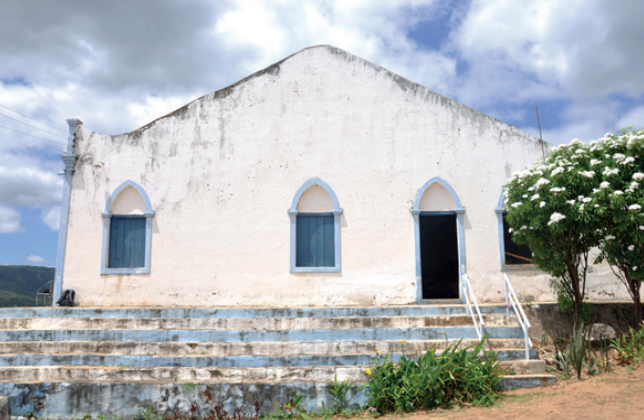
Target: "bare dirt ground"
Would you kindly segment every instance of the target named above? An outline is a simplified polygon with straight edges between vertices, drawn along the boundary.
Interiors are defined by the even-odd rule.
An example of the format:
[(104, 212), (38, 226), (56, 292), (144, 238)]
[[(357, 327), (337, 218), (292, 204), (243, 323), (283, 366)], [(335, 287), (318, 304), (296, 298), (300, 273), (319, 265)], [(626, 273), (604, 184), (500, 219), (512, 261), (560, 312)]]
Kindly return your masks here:
[(384, 419), (395, 419), (418, 420), (439, 418), (460, 419), (581, 419), (617, 419), (621, 420), (644, 419), (644, 364), (636, 368), (614, 367), (611, 372), (588, 378), (564, 380), (559, 380), (555, 385), (543, 388), (524, 389), (506, 392), (504, 399), (492, 406), (483, 408), (479, 407), (462, 408), (380, 417)]

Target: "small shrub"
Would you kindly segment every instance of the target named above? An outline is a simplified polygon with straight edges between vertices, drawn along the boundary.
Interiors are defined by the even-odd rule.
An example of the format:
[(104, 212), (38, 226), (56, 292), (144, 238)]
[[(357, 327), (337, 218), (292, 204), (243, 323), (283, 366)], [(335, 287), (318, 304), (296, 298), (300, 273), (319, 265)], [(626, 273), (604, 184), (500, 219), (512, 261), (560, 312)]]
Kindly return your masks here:
[(499, 366), (498, 355), (494, 352), (483, 352), (484, 339), (472, 348), (459, 349), (460, 341), (452, 346), (448, 346), (441, 354), (436, 353), (437, 348), (431, 349), (416, 359), (403, 355), (396, 364), (389, 356), (375, 358), (375, 366), (366, 370), (371, 376), (366, 385), (367, 406), (380, 413), (405, 412), (422, 409), (427, 410), (440, 407), (446, 408), (455, 405), (478, 405), (485, 406), (494, 403), (500, 396), (501, 374), (505, 373)]
[[(331, 413), (337, 415), (341, 414), (348, 409), (347, 393), (353, 388), (353, 386), (348, 378), (343, 381), (339, 382), (336, 375), (334, 378), (334, 383), (328, 387), (329, 391), (332, 395), (332, 402)], [(323, 406), (323, 412), (327, 411), (322, 402)]]
[(624, 364), (628, 364), (637, 363), (644, 359), (644, 326), (637, 331), (634, 331), (632, 327), (629, 327), (629, 335), (623, 334), (610, 341), (610, 346), (618, 352), (616, 358)]
[(599, 341), (598, 350), (594, 349), (589, 340), (589, 332), (583, 327), (578, 327), (574, 325), (571, 333), (566, 339), (561, 330), (556, 337), (552, 339), (553, 347), (553, 351), (551, 354), (543, 348), (541, 349), (545, 356), (551, 360), (554, 368), (549, 371), (555, 370), (560, 371), (564, 379), (570, 378), (573, 370), (577, 373), (577, 379), (581, 379), (583, 368), (587, 368), (588, 374), (593, 375), (610, 371), (612, 364), (608, 352), (608, 340), (601, 337)]
[(567, 355), (566, 359), (571, 363), (577, 374), (578, 379), (581, 379), (582, 368), (587, 360), (586, 336), (583, 327), (574, 326), (569, 341), (567, 349)]
[(531, 294), (527, 293), (528, 294), (519, 294), (518, 298), (520, 303), (524, 304), (529, 308), (531, 308), (535, 300), (535, 296)]

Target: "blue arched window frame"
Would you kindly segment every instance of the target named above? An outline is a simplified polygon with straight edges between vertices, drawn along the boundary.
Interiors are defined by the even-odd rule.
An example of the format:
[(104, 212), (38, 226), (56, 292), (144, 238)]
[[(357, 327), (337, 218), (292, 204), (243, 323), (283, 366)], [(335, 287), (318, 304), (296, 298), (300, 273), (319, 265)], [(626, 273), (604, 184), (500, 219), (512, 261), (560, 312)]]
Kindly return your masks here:
[[(151, 247), (152, 225), (152, 219), (155, 213), (152, 208), (148, 195), (140, 185), (133, 181), (127, 180), (114, 190), (107, 202), (104, 210), (102, 214), (103, 222), (102, 250), (101, 263), (101, 274), (107, 275), (112, 274), (148, 274), (150, 271)], [(110, 231), (111, 221), (113, 216), (111, 209), (114, 202), (125, 189), (130, 187), (137, 191), (140, 196), (143, 200), (145, 205), (145, 211), (143, 215), (145, 218), (145, 240), (144, 263), (144, 267), (134, 267), (112, 268), (108, 267), (109, 255)]]
[[(343, 211), (340, 207), (338, 199), (332, 188), (327, 183), (316, 177), (308, 180), (297, 190), (288, 213), (290, 218), (290, 272), (295, 273), (341, 272), (341, 242), (340, 238), (341, 226), (341, 216)], [(324, 189), (331, 199), (333, 204), (333, 208), (332, 212), (334, 220), (334, 261), (335, 265), (331, 267), (297, 267), (297, 217), (299, 213), (297, 208), (301, 197), (308, 189), (315, 185)]]
[(505, 256), (506, 248), (505, 250), (504, 228), (503, 217), (505, 210), (504, 202), (505, 200), (505, 191), (503, 188), (498, 198), (496, 206), (494, 210), (497, 216), (498, 240), (500, 263), (500, 267), (502, 271), (519, 270), (539, 270), (534, 264), (519, 264), (515, 265), (506, 263)]

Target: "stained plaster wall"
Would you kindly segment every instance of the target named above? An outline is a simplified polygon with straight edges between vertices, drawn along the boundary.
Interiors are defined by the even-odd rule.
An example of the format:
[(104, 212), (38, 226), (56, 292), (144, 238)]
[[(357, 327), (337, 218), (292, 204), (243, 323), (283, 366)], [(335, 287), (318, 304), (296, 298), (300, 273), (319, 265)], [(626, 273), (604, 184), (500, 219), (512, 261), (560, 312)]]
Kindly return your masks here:
[[(494, 210), (501, 187), (514, 171), (521, 170), (542, 154), (538, 140), (519, 130), (437, 94), (370, 63), (330, 46), (308, 48), (221, 91), (214, 92), (132, 133), (113, 136), (97, 134), (82, 126), (77, 131), (74, 153), (78, 156), (73, 177), (63, 288), (75, 288), (80, 305), (152, 305), (175, 306), (403, 304), (416, 302), (415, 245), (411, 209), (419, 188), (432, 177), (439, 176), (454, 188), (466, 210), (464, 218), (467, 270), (475, 291), (482, 301), (501, 300), (503, 288), (499, 263), (497, 220)], [(340, 273), (289, 273), (289, 218), (287, 210), (298, 188), (311, 177), (319, 177), (333, 189), (342, 207), (341, 232), (342, 269)], [(150, 275), (100, 275), (102, 211), (113, 190), (129, 179), (143, 186), (154, 210)], [(330, 201), (320, 187), (311, 187), (298, 206), (303, 211), (328, 211)], [(532, 279), (539, 272), (511, 273), (518, 281), (517, 290), (534, 283), (547, 286), (547, 277)], [(431, 209), (453, 205), (439, 188), (436, 203), (424, 203)]]

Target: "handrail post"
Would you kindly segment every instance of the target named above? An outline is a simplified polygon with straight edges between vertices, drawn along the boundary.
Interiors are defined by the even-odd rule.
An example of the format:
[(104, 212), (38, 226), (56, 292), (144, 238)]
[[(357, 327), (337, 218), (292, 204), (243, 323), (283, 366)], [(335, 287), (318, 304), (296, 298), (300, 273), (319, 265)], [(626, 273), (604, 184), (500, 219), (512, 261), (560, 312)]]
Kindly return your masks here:
[(509, 310), (511, 305), (524, 335), (525, 353), (526, 360), (530, 360), (530, 351), (532, 344), (528, 330), (532, 327), (524, 312), (521, 303), (518, 298), (507, 275), (503, 272), (503, 279), (506, 292), (506, 302), (507, 312), (509, 315)]
[[(475, 296), (471, 288), (467, 274), (465, 272), (464, 267), (462, 267), (461, 274), (462, 284), (467, 311), (470, 315), (474, 324), (475, 329), (480, 340), (483, 340), (485, 337), (485, 323), (483, 319)], [(472, 307), (472, 302), (474, 304), (474, 309)], [(476, 309), (476, 315), (473, 310)], [(471, 303), (470, 300), (470, 295), (472, 299)], [(478, 324), (477, 321), (477, 316), (478, 318)]]
[(506, 308), (506, 314), (509, 314), (510, 312), (510, 307), (508, 286), (507, 282), (505, 280), (506, 276), (504, 279), (505, 298)]

